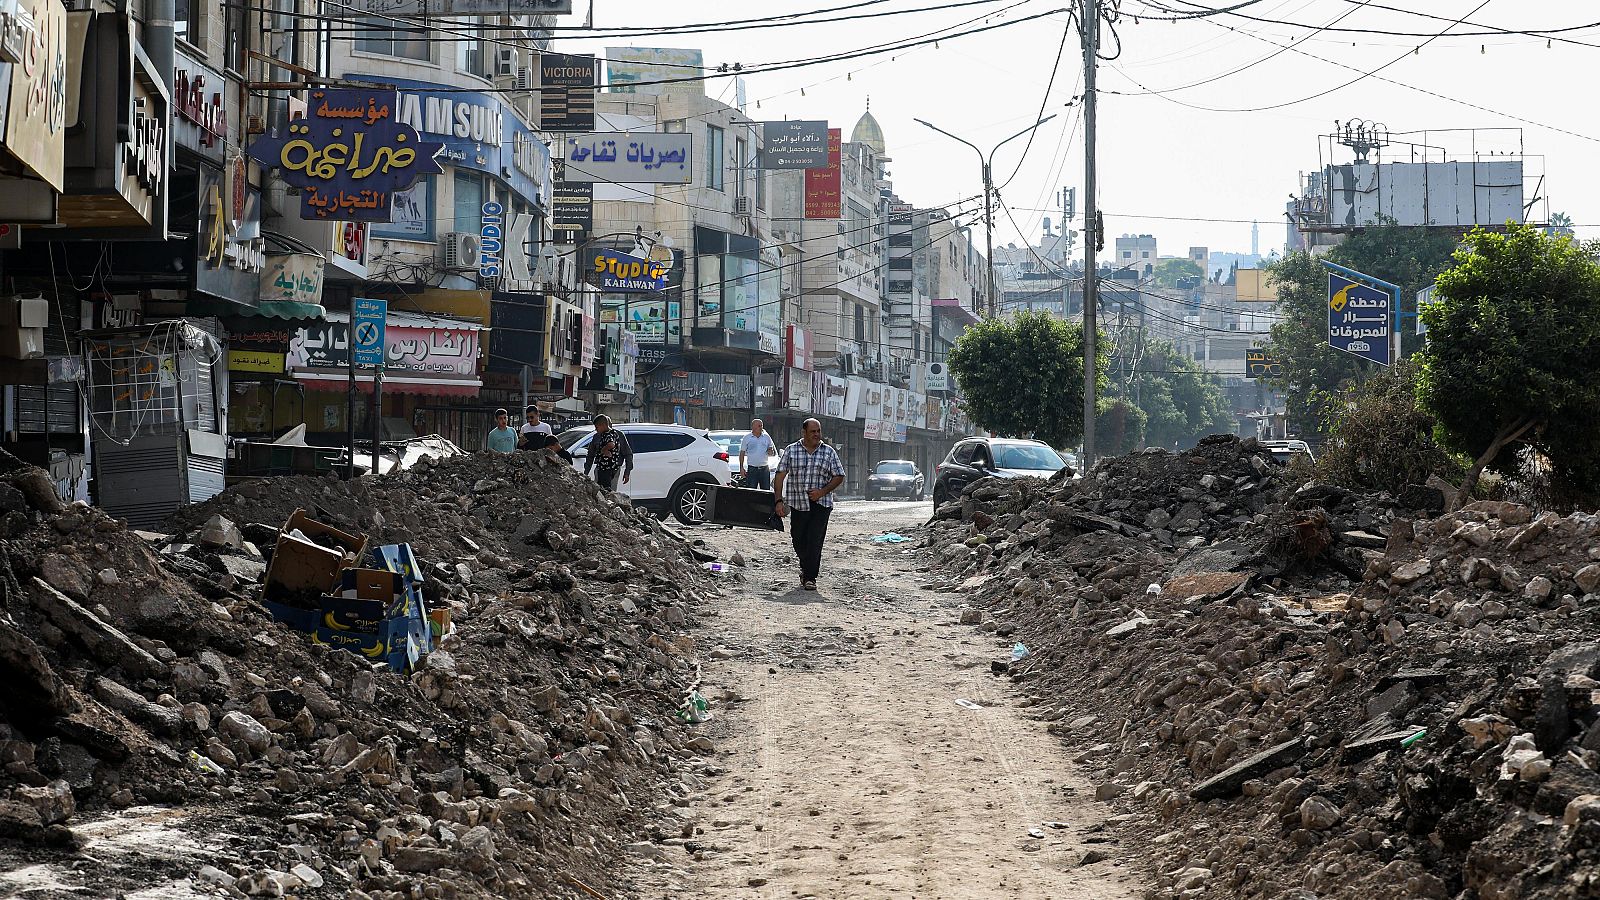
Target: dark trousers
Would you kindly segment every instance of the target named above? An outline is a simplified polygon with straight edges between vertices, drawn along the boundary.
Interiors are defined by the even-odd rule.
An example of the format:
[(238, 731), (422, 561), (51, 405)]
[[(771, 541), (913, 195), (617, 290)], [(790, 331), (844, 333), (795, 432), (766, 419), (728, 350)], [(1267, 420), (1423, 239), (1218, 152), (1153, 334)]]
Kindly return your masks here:
[(803, 581), (815, 581), (819, 575), (823, 545), (825, 540), (831, 508), (814, 503), (809, 511), (792, 510), (790, 514), (791, 537), (794, 549), (798, 558)]
[(621, 469), (603, 469), (598, 467), (593, 470), (597, 484), (604, 489), (610, 491), (615, 491)]
[(753, 489), (771, 490), (771, 477), (770, 466), (747, 466), (745, 472), (745, 487)]

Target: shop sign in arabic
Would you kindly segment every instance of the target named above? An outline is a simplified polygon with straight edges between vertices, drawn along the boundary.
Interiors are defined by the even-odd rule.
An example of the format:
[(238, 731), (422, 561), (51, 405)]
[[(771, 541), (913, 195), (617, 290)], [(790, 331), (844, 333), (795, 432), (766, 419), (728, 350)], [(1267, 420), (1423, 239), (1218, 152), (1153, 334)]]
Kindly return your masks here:
[(422, 141), (415, 128), (397, 121), (397, 93), (391, 90), (328, 89), (311, 91), (306, 115), (289, 123), (287, 135), (260, 138), (248, 149), (248, 155), (265, 167), (279, 169), (284, 182), (301, 190), (302, 218), (318, 220), (389, 222), (394, 192), (408, 188), (421, 176), (443, 172), (436, 157), (443, 144)]
[(651, 399), (689, 407), (720, 408), (749, 408), (751, 380), (749, 375), (718, 374), (676, 370), (652, 375), (649, 384)]
[(285, 301), (320, 305), (325, 261), (320, 255), (307, 253), (295, 253), (271, 257), (262, 272), (260, 294), (262, 301)]
[(1382, 365), (1389, 365), (1392, 321), (1391, 296), (1389, 291), (1329, 272), (1328, 280), (1328, 343), (1334, 348)]
[(825, 121), (774, 121), (762, 123), (763, 143), (759, 157), (759, 168), (781, 170), (824, 168), (829, 164), (829, 150), (828, 125)]
[(828, 158), (825, 167), (805, 169), (804, 178), (803, 216), (807, 219), (837, 219), (841, 216), (842, 164), (842, 131), (838, 129), (828, 129)]
[(692, 137), (685, 133), (670, 134), (619, 132), (604, 132), (569, 136), (565, 141), (565, 180), (573, 182), (688, 184), (692, 179)]
[[(476, 378), (480, 334), (477, 329), (399, 325), (390, 322), (385, 330), (384, 353), (385, 371), (389, 373), (430, 375), (443, 380)], [(347, 322), (311, 322), (299, 329), (290, 344), (288, 359), (289, 368), (296, 371), (345, 370), (349, 356), (349, 328)]]

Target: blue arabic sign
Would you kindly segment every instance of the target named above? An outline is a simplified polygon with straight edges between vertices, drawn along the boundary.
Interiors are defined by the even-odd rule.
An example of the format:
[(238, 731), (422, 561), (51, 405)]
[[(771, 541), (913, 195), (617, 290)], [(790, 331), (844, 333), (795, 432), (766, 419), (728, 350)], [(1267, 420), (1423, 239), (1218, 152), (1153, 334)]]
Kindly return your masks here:
[(1330, 272), (1328, 278), (1328, 343), (1334, 348), (1385, 366), (1391, 363), (1392, 296), (1387, 290)]
[(664, 291), (667, 286), (671, 266), (617, 251), (605, 249), (594, 249), (589, 255), (591, 273), (597, 277), (600, 289), (604, 292), (643, 292)]
[(398, 89), (397, 121), (413, 128), (426, 139), (441, 141), (444, 147), (438, 161), (459, 168), (485, 172), (506, 183), (526, 203), (548, 209), (550, 153), (543, 141), (520, 117), (512, 106), (497, 96), (429, 82), (366, 74), (349, 74), (348, 78), (396, 85)]
[(279, 169), (284, 182), (301, 190), (302, 218), (335, 221), (390, 222), (393, 194), (409, 187), (421, 176), (443, 171), (434, 157), (443, 145), (422, 141), (416, 130), (397, 121), (397, 96), (395, 91), (355, 89), (312, 90), (305, 116), (289, 123), (287, 135), (272, 135), (255, 141), (246, 153), (264, 167)]
[(351, 357), (356, 364), (378, 366), (384, 364), (385, 336), (387, 317), (387, 301), (382, 299), (354, 298), (352, 305), (352, 322), (354, 329), (354, 340)]

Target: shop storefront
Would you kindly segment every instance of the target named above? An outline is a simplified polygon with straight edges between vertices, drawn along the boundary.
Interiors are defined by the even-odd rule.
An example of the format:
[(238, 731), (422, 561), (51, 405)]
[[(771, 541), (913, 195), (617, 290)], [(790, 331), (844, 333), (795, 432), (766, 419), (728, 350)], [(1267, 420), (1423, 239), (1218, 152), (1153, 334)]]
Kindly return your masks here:
[[(477, 323), (390, 310), (386, 327), (381, 416), (385, 441), (416, 437), (415, 412), (436, 405), (441, 398), (458, 398), (475, 404), (483, 384), (480, 378), (481, 327)], [(349, 314), (328, 312), (327, 321), (301, 325), (291, 339), (286, 358), (288, 373), (305, 388), (304, 411), (308, 443), (336, 447), (346, 442), (352, 414), (349, 387)], [(358, 398), (354, 405), (354, 426), (364, 438), (372, 432), (370, 400)], [(356, 389), (360, 395), (371, 395), (374, 386), (370, 369), (358, 370)]]

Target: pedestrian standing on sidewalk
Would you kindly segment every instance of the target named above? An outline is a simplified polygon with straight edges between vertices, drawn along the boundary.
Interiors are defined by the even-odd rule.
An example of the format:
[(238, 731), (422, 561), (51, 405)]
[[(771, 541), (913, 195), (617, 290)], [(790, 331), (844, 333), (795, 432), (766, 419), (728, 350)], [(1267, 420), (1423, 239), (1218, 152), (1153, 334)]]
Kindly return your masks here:
[(553, 435), (552, 425), (541, 421), (540, 412), (536, 405), (530, 405), (525, 408), (525, 420), (520, 429), (520, 449), (535, 450), (544, 448), (546, 443), (545, 436)]
[(822, 441), (822, 425), (818, 419), (808, 418), (802, 423), (803, 439), (786, 447), (780, 456), (773, 486), (776, 515), (789, 515), (792, 542), (799, 561), (802, 589), (815, 591), (820, 570), (821, 556), (833, 503), (832, 493), (845, 481), (845, 472), (836, 450)]
[(596, 415), (593, 420), (596, 434), (589, 447), (584, 469), (586, 477), (593, 469), (596, 482), (607, 491), (616, 491), (619, 471), (622, 484), (628, 484), (633, 467), (633, 453), (626, 436), (611, 426), (610, 418), (605, 415)]
[(517, 449), (518, 441), (518, 432), (509, 425), (509, 415), (507, 410), (502, 408), (495, 411), (495, 426), (487, 435), (485, 441), (485, 450), (500, 453), (510, 453)]
[(753, 489), (766, 490), (771, 489), (771, 472), (768, 461), (773, 452), (774, 445), (771, 436), (765, 432), (763, 420), (757, 418), (752, 420), (750, 433), (742, 439), (739, 460), (741, 470), (745, 475), (745, 487)]

